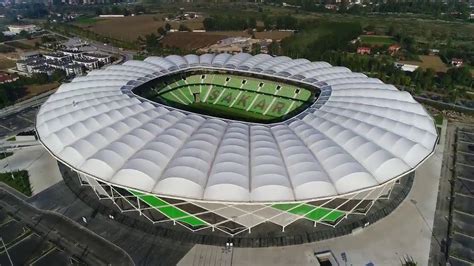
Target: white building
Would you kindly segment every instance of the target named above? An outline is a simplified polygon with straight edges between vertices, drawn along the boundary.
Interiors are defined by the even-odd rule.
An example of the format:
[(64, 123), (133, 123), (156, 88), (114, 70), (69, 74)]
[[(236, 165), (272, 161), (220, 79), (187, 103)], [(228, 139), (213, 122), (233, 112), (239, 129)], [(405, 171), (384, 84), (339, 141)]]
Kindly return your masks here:
[(397, 63), (394, 63), (396, 67), (402, 70), (402, 71), (409, 72), (413, 72), (418, 68), (420, 67), (416, 65), (408, 64), (399, 62), (395, 62)]
[(107, 64), (111, 63), (111, 56), (109, 55), (97, 53), (83, 53), (82, 56), (89, 59), (97, 60), (102, 64)]
[(15, 34), (19, 34), (20, 32), (25, 31), (29, 33), (31, 33), (37, 31), (37, 26), (32, 24), (27, 24), (29, 25), (10, 25), (6, 27), (10, 30), (9, 31)]
[[(220, 53), (215, 54), (157, 57), (153, 56), (141, 61), (134, 60), (95, 71), (61, 85), (39, 110), (36, 121), (36, 131), (42, 144), (62, 165), (71, 169), (101, 197), (111, 199), (119, 208), (144, 217), (154, 223), (169, 222), (193, 230), (218, 230), (231, 236), (271, 224), (271, 228), (283, 231), (291, 224), (305, 220), (312, 227), (318, 224), (336, 227), (351, 214), (364, 215), (379, 198), (388, 196), (399, 180), (410, 175), (433, 153), (438, 137), (434, 122), (429, 113), (406, 92), (399, 91), (396, 87), (344, 67), (334, 67), (327, 63), (280, 56)], [(175, 79), (177, 87), (191, 71), (195, 78), (184, 83), (217, 93), (237, 76), (255, 80), (253, 88), (268, 81), (304, 87), (316, 94), (298, 114), (270, 124), (231, 120), (206, 114), (193, 113), (149, 99), (138, 98), (131, 90), (157, 90), (169, 88), (168, 79)], [(212, 71), (227, 74), (229, 79), (206, 79)], [(239, 82), (231, 88), (242, 88), (243, 83)], [(291, 96), (298, 92), (286, 90)], [(280, 88), (273, 87), (272, 95)], [(252, 94), (260, 94), (255, 89)]]
[(89, 70), (91, 70), (99, 68), (99, 60), (97, 59), (93, 59), (84, 57), (81, 57), (77, 58), (72, 58), (72, 62), (79, 64), (83, 66)]

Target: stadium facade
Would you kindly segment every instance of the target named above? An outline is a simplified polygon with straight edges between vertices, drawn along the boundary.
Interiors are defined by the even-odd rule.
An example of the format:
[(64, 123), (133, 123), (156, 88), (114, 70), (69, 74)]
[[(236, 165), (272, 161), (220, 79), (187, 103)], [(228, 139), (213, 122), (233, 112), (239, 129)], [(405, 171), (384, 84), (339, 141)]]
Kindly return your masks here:
[[(78, 173), (82, 183), (91, 187), (99, 198), (110, 199), (124, 212), (135, 212), (155, 223), (173, 222), (195, 231), (208, 230), (221, 231), (232, 236), (269, 223), (276, 224), (282, 230), (300, 219), (335, 227), (349, 215), (366, 214), (377, 199), (389, 197), (393, 186), (402, 178), (411, 173), (433, 153), (437, 140), (437, 134), (432, 117), (410, 95), (378, 80), (342, 67), (334, 67), (325, 62), (311, 62), (307, 60), (240, 53), (235, 55), (221, 54), (151, 57), (141, 61), (130, 61), (95, 71), (62, 85), (43, 105), (38, 113), (36, 128), (41, 143), (61, 163)], [(271, 118), (264, 122), (230, 118), (225, 115), (231, 110), (241, 115), (246, 112), (261, 119)], [(217, 109), (211, 114), (186, 108), (193, 106)]]

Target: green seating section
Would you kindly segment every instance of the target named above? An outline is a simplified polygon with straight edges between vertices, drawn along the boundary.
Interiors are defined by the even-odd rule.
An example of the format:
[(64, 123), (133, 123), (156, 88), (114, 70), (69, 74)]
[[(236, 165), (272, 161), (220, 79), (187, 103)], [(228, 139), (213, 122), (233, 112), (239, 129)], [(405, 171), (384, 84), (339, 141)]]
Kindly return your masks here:
[(176, 77), (172, 80), (168, 80), (154, 87), (159, 96), (166, 100), (175, 102), (186, 105), (192, 105), (196, 103), (197, 99), (194, 94), (199, 94), (199, 104), (202, 105), (203, 103), (227, 107), (239, 112), (252, 112), (271, 119), (283, 116), (291, 112), (299, 107), (307, 101), (311, 96), (311, 91), (294, 86), (273, 81), (263, 80), (239, 76), (219, 74), (197, 74), (195, 75), (187, 76), (185, 80), (181, 77)]
[(133, 190), (129, 190), (130, 194), (137, 196), (142, 202), (155, 209), (168, 218), (172, 220), (175, 220), (180, 222), (185, 223), (194, 227), (207, 226), (208, 224), (202, 220), (182, 210), (175, 206), (171, 205), (167, 202), (157, 197), (151, 195), (147, 195)]
[(314, 221), (322, 221), (334, 223), (345, 215), (345, 213), (337, 210), (320, 207), (315, 206), (308, 204), (291, 203), (287, 204), (275, 204), (271, 206), (274, 208), (280, 210), (285, 211), (292, 214), (303, 216), (308, 219)]

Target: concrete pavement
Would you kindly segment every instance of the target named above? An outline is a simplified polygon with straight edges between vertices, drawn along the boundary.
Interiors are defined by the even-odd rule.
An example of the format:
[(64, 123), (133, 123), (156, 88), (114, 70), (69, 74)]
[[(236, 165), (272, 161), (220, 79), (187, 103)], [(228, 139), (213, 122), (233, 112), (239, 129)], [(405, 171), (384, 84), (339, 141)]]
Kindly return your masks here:
[(32, 189), (33, 195), (37, 194), (62, 180), (56, 161), (42, 146), (33, 146), (31, 147), (26, 147), (21, 149), (15, 150), (12, 156), (0, 160), (0, 172), (9, 172), (19, 170), (28, 170), (29, 178)]
[(433, 224), (443, 151), (443, 147), (438, 147), (434, 155), (423, 164), (417, 171), (413, 187), (406, 199), (393, 213), (381, 220), (367, 227), (362, 231), (352, 235), (348, 235), (333, 239), (306, 244), (282, 247), (260, 248), (233, 248), (231, 259), (223, 253), (222, 247), (203, 245), (196, 245), (181, 260), (178, 265), (273, 265), (315, 265), (314, 252), (331, 251), (340, 264), (345, 265), (340, 254), (345, 253), (347, 258), (347, 265), (367, 265), (371, 262), (375, 265), (400, 265), (402, 261), (407, 255), (420, 265), (428, 265), (428, 260), (430, 248)]

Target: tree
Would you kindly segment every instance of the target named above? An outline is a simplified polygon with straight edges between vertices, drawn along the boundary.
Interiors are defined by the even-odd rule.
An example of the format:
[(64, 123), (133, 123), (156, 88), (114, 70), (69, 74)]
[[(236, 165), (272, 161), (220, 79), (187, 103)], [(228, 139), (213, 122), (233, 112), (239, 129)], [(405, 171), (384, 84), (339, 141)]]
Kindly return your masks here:
[(371, 31), (371, 32), (375, 31), (375, 26), (372, 24), (367, 25), (364, 29), (366, 31)]
[(387, 35), (392, 36), (394, 36), (396, 34), (396, 30), (394, 26), (391, 24), (388, 29), (387, 34)]
[(122, 10), (122, 14), (125, 16), (129, 16), (130, 15), (130, 11), (126, 8), (123, 8)]
[(258, 43), (253, 43), (252, 45), (251, 52), (253, 55), (258, 54), (261, 52), (261, 45)]
[(7, 40), (6, 36), (3, 34), (4, 33), (0, 31), (0, 42), (3, 42)]
[(280, 48), (278, 43), (275, 41), (271, 42), (268, 46), (268, 50), (269, 54), (274, 55), (278, 55), (279, 53), (279, 48)]
[(51, 77), (50, 77), (52, 81), (63, 81), (66, 77), (66, 73), (65, 71), (60, 69), (56, 69), (51, 75)]
[(180, 31), (184, 31), (191, 32), (192, 30), (190, 28), (183, 24), (181, 24), (180, 23), (179, 28), (178, 30)]
[(102, 9), (100, 8), (96, 8), (95, 12), (96, 16), (99, 16), (103, 14)]
[(257, 23), (256, 18), (252, 17), (248, 19), (247, 22), (247, 27), (251, 29), (253, 29), (257, 27)]
[(114, 5), (113, 7), (112, 5), (111, 12), (111, 13), (116, 15), (121, 13), (121, 11), (119, 7)]
[(210, 17), (209, 18), (205, 18), (203, 21), (203, 25), (205, 30), (209, 31), (217, 29), (216, 28), (216, 22), (214, 18)]
[(458, 85), (471, 87), (472, 85), (472, 75), (470, 71), (467, 67), (460, 67), (458, 68), (452, 68), (447, 71), (446, 75), (451, 77), (450, 78), (452, 79), (453, 83)]
[(162, 36), (166, 35), (167, 32), (166, 31), (163, 27), (159, 27), (157, 30), (158, 34), (160, 34)]
[(22, 30), (19, 34), (20, 37), (24, 39), (27, 38), (25, 39), (29, 39), (31, 38), (31, 34), (28, 32), (24, 30)]

